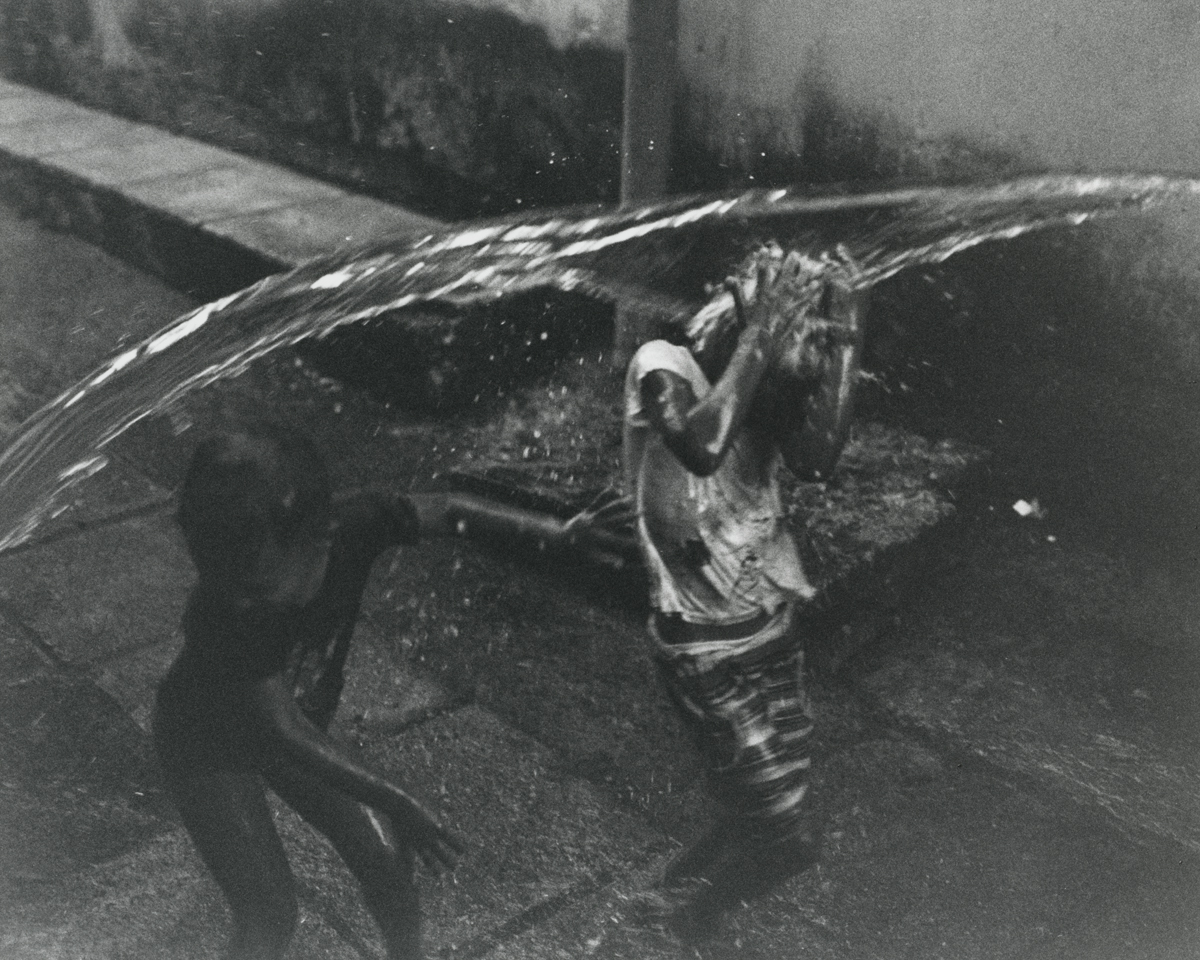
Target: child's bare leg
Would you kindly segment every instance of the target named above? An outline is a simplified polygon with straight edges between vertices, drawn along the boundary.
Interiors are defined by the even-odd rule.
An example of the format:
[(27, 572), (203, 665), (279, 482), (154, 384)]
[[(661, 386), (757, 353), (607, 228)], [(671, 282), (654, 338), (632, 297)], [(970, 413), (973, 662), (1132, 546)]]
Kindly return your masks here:
[(328, 838), (360, 884), (366, 905), (381, 930), (390, 960), (415, 960), (422, 957), (420, 904), (414, 876), (414, 853), (408, 846), (397, 842), (388, 818), (360, 804), (295, 767), (282, 765), (271, 770), (268, 776), (269, 785), (299, 814)]
[(166, 777), (175, 805), (197, 848), (229, 904), (234, 921), (234, 933), (227, 955), (231, 960), (269, 960), (283, 956), (299, 918), (294, 891), (294, 879), (265, 798), (260, 778), (248, 773), (221, 771), (199, 775)]

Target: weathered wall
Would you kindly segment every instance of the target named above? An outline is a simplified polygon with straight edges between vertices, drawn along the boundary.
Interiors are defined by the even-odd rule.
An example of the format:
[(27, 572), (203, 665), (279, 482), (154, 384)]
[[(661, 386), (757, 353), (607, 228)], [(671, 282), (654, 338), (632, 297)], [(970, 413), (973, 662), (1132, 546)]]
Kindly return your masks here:
[(458, 0), (472, 6), (504, 10), (527, 22), (540, 24), (546, 31), (551, 41), (559, 48), (582, 43), (594, 43), (615, 48), (623, 46), (626, 3), (622, 0)]
[[(818, 85), (821, 95), (886, 125), (885, 134), (925, 143), (950, 138), (1023, 155), (1030, 164), (1055, 167), (1139, 169), (1190, 173), (1200, 171), (1200, 8), (1189, 0), (844, 0), (835, 4), (804, 0), (681, 0), (681, 63), (694, 95), (694, 119), (729, 156), (764, 145), (803, 150), (804, 110)], [(558, 44), (585, 38), (620, 45), (625, 0), (580, 0), (557, 5), (545, 0), (471, 0), (498, 5), (545, 25)]]
[[(945, 173), (938, 169), (921, 170), (921, 154), (947, 142), (1019, 157), (1026, 166), (1080, 169), (1128, 169), (1200, 173), (1200, 6), (1189, 0), (846, 0), (835, 4), (804, 0), (681, 0), (681, 62), (688, 89), (686, 104), (693, 134), (728, 159), (752, 160), (765, 151), (802, 156), (811, 137), (814, 103), (850, 118), (876, 140), (874, 147), (908, 155), (914, 162), (885, 165), (878, 173)], [(464, 7), (500, 9), (541, 27), (559, 49), (583, 43), (618, 49), (623, 45), (627, 0), (429, 0), (416, 6), (444, 7), (448, 19)], [(211, 7), (264, 9), (280, 0), (207, 0)], [(113, 0), (132, 13), (138, 0)], [(413, 7), (411, 0), (392, 0), (399, 9)]]
[(1189, 0), (1022, 0), (844, 0), (836, 4), (772, 0), (733, 4), (726, 0), (683, 0), (684, 22), (681, 53), (684, 68), (696, 88), (708, 94), (711, 118), (727, 141), (741, 123), (771, 124), (798, 149), (804, 101), (811, 83), (829, 83), (828, 94), (850, 106), (883, 113), (919, 141), (958, 137), (1007, 150), (1018, 149), (1034, 163), (1057, 167), (1128, 168), (1194, 172), (1200, 167), (1200, 8)]

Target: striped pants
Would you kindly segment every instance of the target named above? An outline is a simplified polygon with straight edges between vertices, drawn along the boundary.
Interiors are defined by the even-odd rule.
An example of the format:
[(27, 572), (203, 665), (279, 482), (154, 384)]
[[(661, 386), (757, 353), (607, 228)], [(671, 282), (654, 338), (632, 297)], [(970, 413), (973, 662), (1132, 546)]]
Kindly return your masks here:
[(808, 786), (813, 719), (803, 677), (803, 652), (792, 633), (791, 608), (776, 616), (754, 637), (721, 644), (666, 644), (652, 619), (651, 632), (656, 641), (654, 652), (662, 681), (701, 751), (714, 797), (739, 819), (750, 834), (764, 841), (784, 839), (804, 830), (804, 801)]

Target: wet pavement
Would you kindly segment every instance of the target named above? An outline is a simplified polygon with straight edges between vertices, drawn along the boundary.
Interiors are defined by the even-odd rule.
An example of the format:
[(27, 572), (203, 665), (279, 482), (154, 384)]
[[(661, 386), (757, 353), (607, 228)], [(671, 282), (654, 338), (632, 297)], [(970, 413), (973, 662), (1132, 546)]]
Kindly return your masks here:
[[(702, 954), (745, 957), (1166, 958), (1200, 956), (1200, 718), (1194, 581), (1188, 571), (1098, 546), (1072, 528), (1019, 518), (1000, 500), (953, 525), (889, 609), (875, 642), (813, 684), (821, 726), (816, 795), (827, 825), (823, 863), (733, 916), (729, 930)], [(693, 952), (631, 922), (630, 900), (709, 814), (695, 763), (645, 661), (640, 612), (505, 552), (441, 541), (382, 565), (368, 595), (338, 729), (466, 835), (472, 847), (454, 877), (424, 880), (430, 954), (471, 957), (687, 957)], [(339, 482), (425, 483), (456, 439), (448, 425), (355, 395), (289, 353), (192, 400), (173, 422), (154, 423), (120, 440), (113, 465), (81, 489), (78, 501), (31, 547), (0, 556), (0, 957), (217, 957), (227, 928), (222, 903), (160, 793), (145, 731), (152, 690), (179, 644), (177, 625), (191, 574), (170, 517), (170, 495), (193, 432), (179, 428), (266, 407), (307, 422), (332, 458)], [(0, 206), (0, 429), (8, 437), (22, 418), (126, 339), (144, 335), (192, 305), (184, 296), (70, 236), (49, 233)], [(381, 955), (350, 878), (324, 843), (282, 807), (279, 819), (299, 877), (303, 919), (290, 956), (355, 958)]]

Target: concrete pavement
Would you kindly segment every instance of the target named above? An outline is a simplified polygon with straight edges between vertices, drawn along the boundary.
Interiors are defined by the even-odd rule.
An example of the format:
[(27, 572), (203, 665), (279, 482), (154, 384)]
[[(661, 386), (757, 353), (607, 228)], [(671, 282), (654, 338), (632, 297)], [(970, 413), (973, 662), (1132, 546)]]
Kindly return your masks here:
[[(696, 769), (645, 662), (637, 612), (597, 602), (516, 558), (439, 542), (382, 570), (369, 595), (338, 728), (377, 764), (410, 784), (471, 840), (472, 849), (456, 876), (425, 883), (431, 952), (458, 956), (685, 956), (678, 945), (626, 923), (628, 899), (707, 812)], [(833, 679), (816, 686), (823, 727), (820, 791), (830, 821), (826, 863), (738, 917), (713, 954), (777, 957), (1168, 957), (1194, 955), (1199, 870), (1190, 842), (1196, 811), (1172, 801), (1172, 818), (1113, 816), (1037, 764), (996, 764), (982, 747), (990, 719), (962, 699), (987, 679), (954, 672), (964, 661), (928, 656), (944, 673), (912, 674), (899, 654), (853, 689)], [(5, 686), (0, 881), (0, 954), (6, 958), (215, 956), (225, 933), (221, 902), (158, 790), (144, 731), (153, 686), (179, 644), (176, 626), (191, 574), (169, 517), (169, 494), (189, 438), (161, 425), (127, 437), (107, 469), (33, 547), (0, 557), (0, 668)], [(106, 245), (152, 273), (199, 292), (300, 258), (361, 231), (424, 228), (429, 222), (199, 145), (92, 114), (12, 85), (0, 85), (0, 167), (8, 196), (24, 209)], [(120, 337), (138, 337), (186, 309), (188, 299), (66, 237), (47, 242), (30, 224), (6, 224), (2, 318), (5, 437), (29, 411), (84, 372)], [(304, 420), (335, 457), (340, 481), (420, 480), (434, 466), (421, 458), (464, 442), (458, 428), (350, 395), (303, 364), (268, 364), (189, 404), (183, 414), (198, 424), (264, 406)], [(348, 876), (324, 843), (283, 809), (280, 820), (298, 869), (304, 920), (292, 951), (296, 958), (376, 956), (376, 941)], [(918, 485), (935, 528), (955, 512), (945, 489)], [(898, 475), (926, 478), (940, 451), (918, 446)], [(1153, 764), (1187, 791), (1188, 764), (1155, 755)], [(832, 534), (849, 537), (868, 525), (831, 511)], [(896, 504), (902, 489), (862, 492), (874, 505)], [(1022, 743), (1019, 720), (1009, 717), (1010, 742)], [(209, 273), (173, 264), (178, 252)], [(1087, 785), (1087, 769), (1077, 769), (1068, 782)]]

